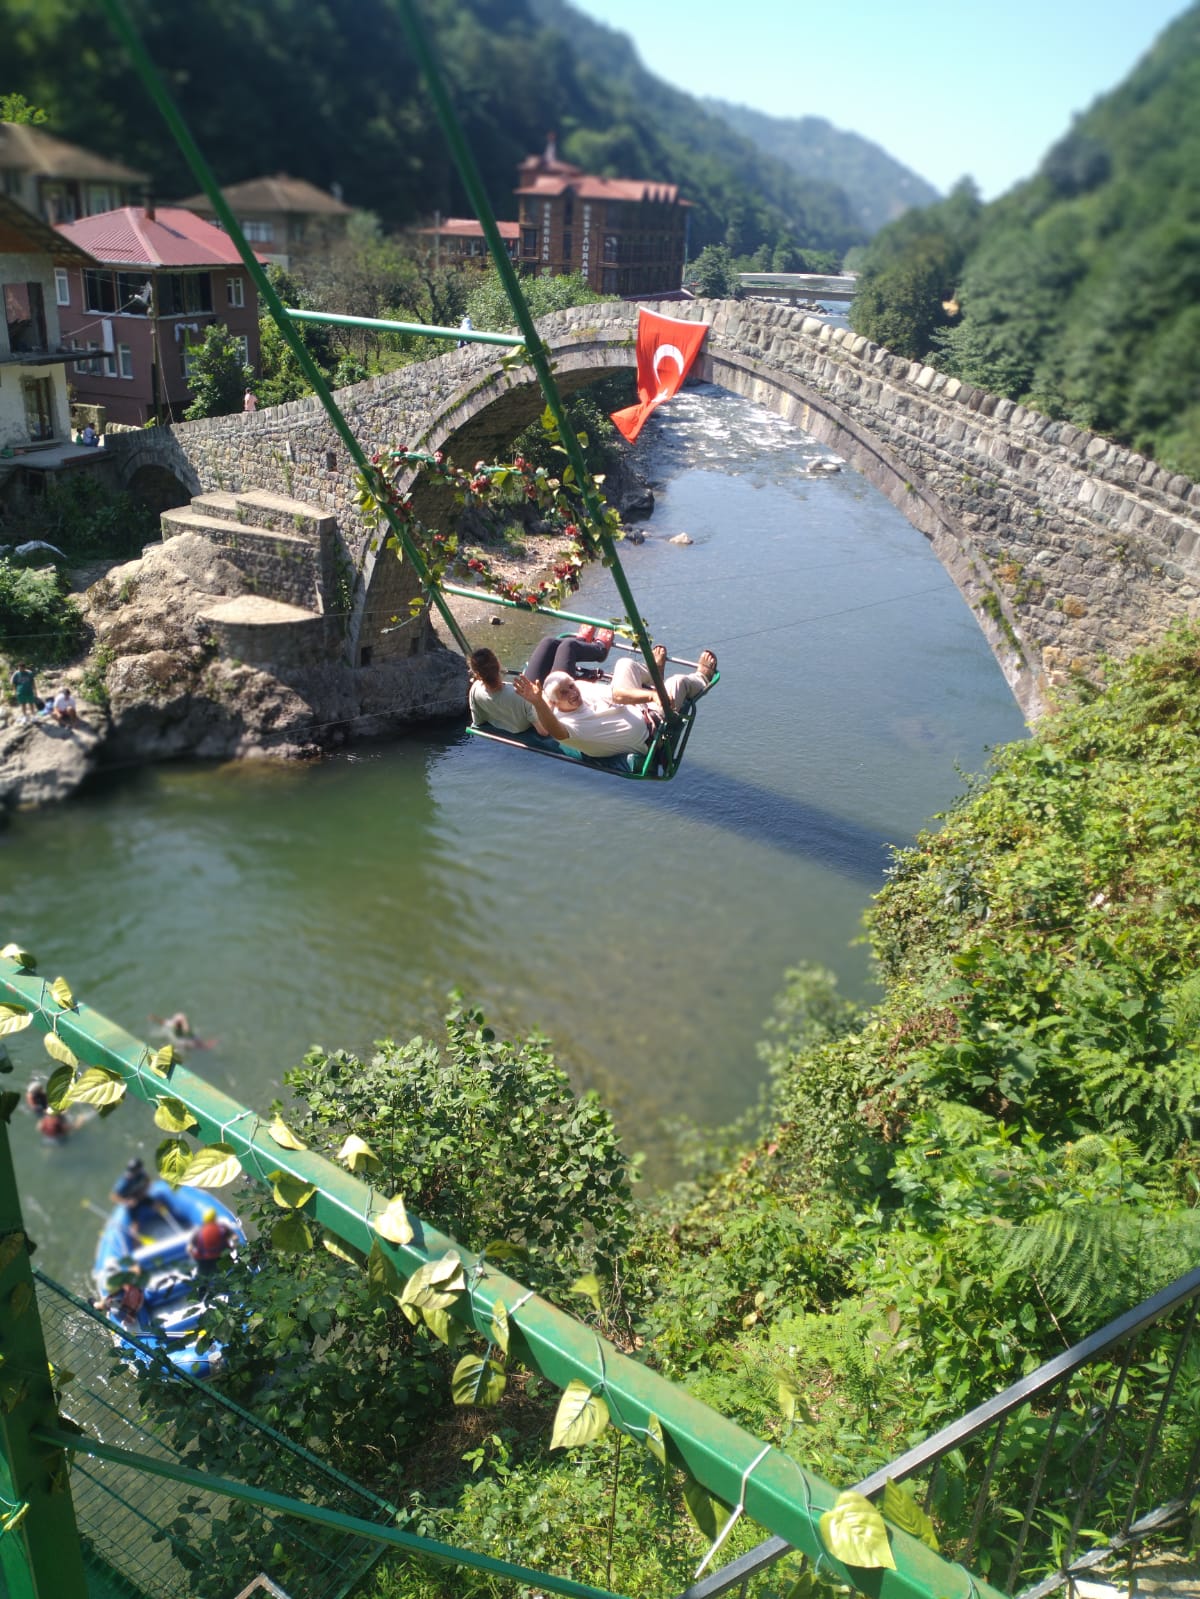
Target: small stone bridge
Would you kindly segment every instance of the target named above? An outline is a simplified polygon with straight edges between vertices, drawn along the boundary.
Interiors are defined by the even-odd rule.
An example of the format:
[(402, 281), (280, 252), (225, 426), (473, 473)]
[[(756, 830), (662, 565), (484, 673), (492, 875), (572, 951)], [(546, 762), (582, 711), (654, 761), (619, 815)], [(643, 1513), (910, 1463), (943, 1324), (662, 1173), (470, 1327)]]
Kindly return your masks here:
[[(1120, 657), (1148, 644), (1175, 618), (1195, 613), (1200, 592), (1200, 487), (1112, 443), (902, 359), (862, 338), (779, 304), (698, 301), (663, 309), (711, 324), (696, 374), (772, 409), (828, 445), (887, 496), (930, 543), (976, 616), (1023, 711), (1035, 717), (1074, 673), (1095, 675), (1105, 655)], [(432, 639), (427, 617), (408, 617), (415, 587), (409, 566), (376, 550), (353, 505), (354, 483), (346, 453), (314, 398), (272, 409), (110, 437), (124, 482), (166, 506), (197, 495), (265, 490), (323, 511), (329, 544), (314, 563), (325, 575), (324, 613), (346, 618), (324, 647), (355, 666), (424, 654)], [(490, 346), (472, 346), (340, 392), (339, 403), (367, 452), (395, 446), (444, 449), (462, 464), (495, 458), (544, 405), (529, 368), (504, 372)], [(609, 370), (634, 366), (635, 306), (607, 302), (555, 314), (540, 323), (564, 391), (579, 388)]]

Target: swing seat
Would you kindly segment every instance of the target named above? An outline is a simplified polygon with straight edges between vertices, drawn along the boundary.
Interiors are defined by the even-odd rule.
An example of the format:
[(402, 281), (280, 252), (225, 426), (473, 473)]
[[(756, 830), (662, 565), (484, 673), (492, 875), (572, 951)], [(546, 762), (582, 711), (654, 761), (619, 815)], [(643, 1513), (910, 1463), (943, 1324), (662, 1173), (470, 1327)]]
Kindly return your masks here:
[[(679, 719), (672, 723), (662, 722), (644, 754), (615, 755), (607, 757), (590, 757), (564, 747), (554, 740), (531, 730), (518, 734), (497, 728), (490, 724), (468, 725), (467, 733), (528, 753), (565, 761), (603, 773), (628, 780), (651, 781), (669, 781), (678, 770), (694, 723), (696, 701), (687, 701), (679, 713)], [(713, 679), (713, 686), (719, 678), (718, 672)]]

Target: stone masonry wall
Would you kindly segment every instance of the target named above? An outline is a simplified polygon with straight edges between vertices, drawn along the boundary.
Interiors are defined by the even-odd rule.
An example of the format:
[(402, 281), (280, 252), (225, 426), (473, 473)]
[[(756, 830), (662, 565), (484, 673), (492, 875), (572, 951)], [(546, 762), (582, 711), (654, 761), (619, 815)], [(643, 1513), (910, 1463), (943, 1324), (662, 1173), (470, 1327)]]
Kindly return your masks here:
[[(779, 304), (700, 301), (663, 307), (668, 314), (711, 324), (697, 373), (778, 411), (834, 448), (893, 501), (929, 540), (975, 613), (1022, 708), (1036, 715), (1073, 672), (1096, 673), (1104, 655), (1123, 656), (1159, 635), (1173, 618), (1195, 612), (1200, 591), (1200, 487), (1124, 449), (896, 356), (862, 338)], [(424, 635), (406, 617), (416, 587), (408, 564), (374, 550), (355, 509), (348, 454), (314, 399), (273, 409), (129, 435), (126, 481), (142, 463), (169, 467), (189, 491), (262, 487), (291, 495), (336, 515), (346, 558), (358, 575), (350, 644), (356, 661), (366, 647), (376, 662), (424, 648)], [(490, 347), (476, 345), (341, 392), (338, 398), (367, 453), (395, 445), (453, 448), (455, 436), (511, 435), (540, 408), (529, 370), (505, 374)], [(540, 326), (566, 388), (612, 368), (633, 366), (636, 307), (614, 303), (577, 308), (546, 318)]]

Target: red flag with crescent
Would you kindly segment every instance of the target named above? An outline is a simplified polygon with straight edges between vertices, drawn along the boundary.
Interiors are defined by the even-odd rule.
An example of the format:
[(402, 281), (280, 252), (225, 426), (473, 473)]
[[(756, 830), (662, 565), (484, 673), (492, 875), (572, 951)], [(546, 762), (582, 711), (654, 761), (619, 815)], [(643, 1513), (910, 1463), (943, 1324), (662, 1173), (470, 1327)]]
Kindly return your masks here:
[(646, 420), (655, 409), (678, 392), (706, 336), (708, 325), (700, 322), (668, 317), (639, 308), (637, 347), (637, 385), (639, 401), (633, 406), (611, 413), (611, 419), (629, 443), (635, 442)]

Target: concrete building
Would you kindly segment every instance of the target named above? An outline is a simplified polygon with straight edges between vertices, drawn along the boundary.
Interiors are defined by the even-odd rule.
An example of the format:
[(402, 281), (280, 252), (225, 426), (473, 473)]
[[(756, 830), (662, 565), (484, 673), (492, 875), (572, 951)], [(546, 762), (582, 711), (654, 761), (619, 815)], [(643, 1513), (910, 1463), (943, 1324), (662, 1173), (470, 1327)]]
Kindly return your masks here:
[(140, 199), (149, 179), (146, 174), (58, 138), (33, 125), (0, 123), (0, 191), (48, 223), (59, 224), (118, 208)]
[[(222, 196), (232, 211), (247, 240), (263, 260), (287, 269), (297, 257), (323, 252), (332, 240), (342, 235), (352, 211), (337, 194), (325, 192), (309, 182), (281, 173), (271, 177), (260, 177), (222, 189)], [(179, 206), (216, 225), (216, 213), (207, 195), (199, 193), (179, 202)]]
[(178, 420), (193, 396), (188, 379), (193, 356), (189, 346), (202, 342), (208, 325), (221, 322), (240, 340), (243, 363), (257, 369), (259, 354), (258, 309), (256, 286), (228, 236), (187, 209), (151, 206), (125, 208), (59, 227), (58, 233), (92, 255), (96, 264), (62, 273), (58, 286), (58, 309), (64, 341), (93, 353), (75, 361), (71, 378), (79, 402), (104, 406), (109, 420), (137, 425), (153, 420)]
[(44, 462), (52, 452), (71, 447), (70, 411), (66, 367), (72, 355), (64, 345), (59, 313), (60, 288), (70, 272), (81, 273), (96, 265), (88, 253), (6, 196), (0, 195), (0, 289), (4, 305), (4, 323), (0, 330), (0, 478), (5, 477), (4, 462), (36, 454)]

